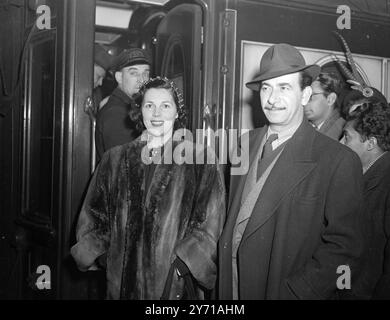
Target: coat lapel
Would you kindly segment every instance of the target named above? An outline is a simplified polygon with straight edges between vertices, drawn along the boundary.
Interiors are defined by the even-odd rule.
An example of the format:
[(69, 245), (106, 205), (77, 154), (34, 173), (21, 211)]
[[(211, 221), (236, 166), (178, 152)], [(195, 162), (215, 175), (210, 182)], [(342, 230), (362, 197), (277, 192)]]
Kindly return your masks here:
[(228, 222), (231, 218), (235, 222), (236, 217), (239, 211), (241, 204), (241, 200), (242, 194), (245, 184), (249, 170), (253, 164), (254, 159), (255, 160), (258, 149), (260, 147), (262, 140), (264, 136), (267, 131), (268, 126), (266, 126), (259, 129), (258, 132), (249, 137), (249, 167), (247, 173), (244, 175), (239, 175), (231, 176), (231, 179), (229, 193)]
[(335, 109), (335, 110), (332, 111), (331, 115), (324, 123), (318, 131), (325, 134), (334, 124), (340, 117), (339, 111)]
[(388, 153), (384, 155), (379, 159), (377, 161), (364, 175), (364, 187), (365, 193), (374, 188), (380, 183), (384, 176), (384, 172), (386, 172), (390, 167), (389, 162), (390, 164), (390, 153)]
[(271, 172), (260, 194), (246, 228), (243, 237), (241, 244), (254, 232), (264, 224), (275, 213), (277, 208), (284, 196), (290, 192), (297, 185), (315, 168), (316, 164), (311, 158), (312, 148), (316, 133), (314, 128), (304, 119), (303, 122), (291, 139), (287, 143), (283, 151)]

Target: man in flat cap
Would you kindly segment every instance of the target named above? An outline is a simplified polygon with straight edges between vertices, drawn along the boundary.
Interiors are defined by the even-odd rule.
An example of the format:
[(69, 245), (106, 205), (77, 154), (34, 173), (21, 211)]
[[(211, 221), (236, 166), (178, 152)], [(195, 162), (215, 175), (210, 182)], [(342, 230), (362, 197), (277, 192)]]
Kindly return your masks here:
[(358, 157), (352, 152), (339, 143), (317, 132), (305, 119), (303, 107), (309, 100), (312, 92), (310, 84), (318, 75), (321, 69), (316, 65), (306, 65), (304, 58), (297, 49), (287, 44), (275, 44), (265, 52), (260, 63), (260, 73), (254, 80), (246, 84), (249, 89), (259, 92), (262, 108), (270, 125), (249, 132), (249, 171), (244, 175), (231, 176), (228, 217), (219, 245), (219, 299), (329, 299), (338, 296), (338, 289), (348, 288), (349, 283), (360, 263), (359, 257), (364, 250), (362, 227), (362, 172)]
[(115, 71), (115, 78), (118, 83), (118, 87), (112, 93), (107, 102), (99, 111), (97, 115), (96, 126), (96, 148), (98, 160), (102, 157), (103, 153), (112, 147), (129, 142), (136, 138), (138, 134), (135, 127), (135, 123), (132, 122), (128, 114), (130, 109), (130, 106), (133, 102), (133, 97), (139, 90), (140, 85), (145, 81), (149, 79), (150, 65), (150, 58), (145, 50), (136, 48), (132, 48), (123, 51), (116, 57), (113, 68)]

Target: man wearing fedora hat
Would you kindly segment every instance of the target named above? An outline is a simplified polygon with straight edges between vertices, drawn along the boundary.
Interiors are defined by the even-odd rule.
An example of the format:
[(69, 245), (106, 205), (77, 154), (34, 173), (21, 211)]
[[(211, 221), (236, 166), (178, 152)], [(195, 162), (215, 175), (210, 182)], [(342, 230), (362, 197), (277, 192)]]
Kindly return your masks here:
[(135, 124), (130, 118), (128, 114), (133, 101), (133, 97), (139, 90), (139, 88), (143, 82), (149, 79), (150, 67), (150, 59), (148, 54), (145, 50), (137, 48), (131, 48), (123, 51), (117, 56), (114, 62), (113, 68), (115, 72), (115, 76), (118, 86), (113, 92), (104, 106), (99, 111), (97, 115), (96, 126), (96, 148), (98, 160), (100, 159), (105, 151), (115, 146), (129, 142), (136, 138), (138, 134), (136, 130)]
[[(311, 83), (318, 75), (321, 69), (316, 65), (306, 65), (304, 58), (297, 49), (287, 44), (276, 44), (265, 52), (260, 63), (260, 74), (246, 86), (260, 93), (261, 106), (270, 125), (248, 132), (249, 148), (249, 171), (244, 175), (231, 177), (228, 217), (219, 245), (219, 299), (323, 299), (334, 298), (337, 294), (338, 277), (344, 276), (347, 282), (359, 266), (359, 257), (363, 251), (362, 218), (361, 204), (362, 194), (362, 173), (358, 157), (344, 146), (317, 132), (304, 117), (303, 106), (309, 101), (311, 94)], [(339, 274), (342, 269), (348, 274)]]

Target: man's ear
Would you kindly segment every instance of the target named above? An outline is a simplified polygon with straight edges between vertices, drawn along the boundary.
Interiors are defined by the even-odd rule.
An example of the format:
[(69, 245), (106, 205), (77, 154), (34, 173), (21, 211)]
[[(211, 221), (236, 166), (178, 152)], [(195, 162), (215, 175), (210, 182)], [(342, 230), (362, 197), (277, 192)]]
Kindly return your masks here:
[(307, 105), (307, 104), (309, 101), (312, 94), (312, 90), (311, 86), (306, 86), (303, 90), (301, 101), (302, 105), (303, 106)]
[(327, 97), (327, 104), (330, 106), (334, 105), (337, 99), (337, 94), (333, 92), (331, 92)]
[(368, 137), (367, 150), (369, 151), (373, 150), (378, 144), (376, 137), (370, 137), (369, 139)]
[(118, 83), (118, 84), (122, 84), (122, 72), (118, 71), (116, 72), (115, 73), (115, 78)]

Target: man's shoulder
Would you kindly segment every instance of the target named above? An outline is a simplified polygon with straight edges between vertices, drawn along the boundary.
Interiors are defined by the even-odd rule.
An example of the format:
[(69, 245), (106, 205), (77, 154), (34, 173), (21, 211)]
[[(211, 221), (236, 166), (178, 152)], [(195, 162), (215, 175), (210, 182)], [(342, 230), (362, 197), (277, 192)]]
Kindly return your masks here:
[(264, 126), (262, 127), (256, 128), (249, 130), (242, 134), (241, 139), (248, 139), (250, 144), (251, 144), (260, 136), (264, 134), (267, 130), (268, 126)]
[(105, 105), (98, 111), (97, 116), (97, 121), (103, 121), (112, 117), (116, 118), (121, 117), (128, 114), (129, 110), (130, 107), (122, 101), (114, 96), (110, 96), (110, 97)]
[(118, 107), (129, 106), (132, 100), (120, 89), (116, 88), (111, 94), (108, 98), (107, 103), (99, 110), (102, 111), (107, 110), (113, 107)]
[(336, 161), (341, 158), (345, 157), (350, 159), (354, 158), (354, 161), (360, 161), (356, 153), (341, 143), (321, 133), (316, 132), (316, 134), (313, 146), (313, 153), (319, 155), (319, 159), (330, 161)]

